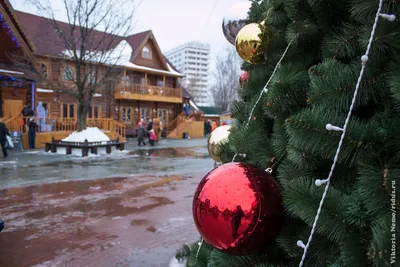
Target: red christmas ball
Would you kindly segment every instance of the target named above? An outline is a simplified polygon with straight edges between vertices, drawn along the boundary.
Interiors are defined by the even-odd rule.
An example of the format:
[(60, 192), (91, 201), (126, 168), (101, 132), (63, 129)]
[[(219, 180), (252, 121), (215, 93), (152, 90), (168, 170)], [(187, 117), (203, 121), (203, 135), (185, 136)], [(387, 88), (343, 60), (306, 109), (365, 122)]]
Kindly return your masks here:
[(249, 75), (247, 71), (243, 72), (240, 76), (239, 80), (240, 84), (240, 86), (243, 86), (244, 83), (248, 81), (249, 77)]
[(270, 241), (276, 237), (281, 228), (283, 218), (282, 195), (278, 184), (274, 178), (268, 175), (266, 171), (244, 163), (227, 163), (211, 171), (202, 179), (195, 193), (193, 201), (193, 212), (194, 220), (198, 230), (204, 239), (218, 250), (234, 255), (244, 255), (252, 253), (263, 247)]

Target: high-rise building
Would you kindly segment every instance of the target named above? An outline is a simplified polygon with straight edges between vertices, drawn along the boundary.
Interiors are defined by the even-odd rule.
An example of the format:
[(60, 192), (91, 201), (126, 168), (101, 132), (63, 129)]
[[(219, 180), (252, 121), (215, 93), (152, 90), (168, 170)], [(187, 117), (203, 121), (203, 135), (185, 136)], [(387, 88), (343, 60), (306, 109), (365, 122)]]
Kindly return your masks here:
[(210, 45), (208, 44), (193, 41), (179, 46), (165, 53), (166, 56), (172, 63), (185, 77), (183, 80), (183, 84), (193, 97), (196, 102), (200, 105), (206, 105), (210, 102), (208, 89), (210, 70)]

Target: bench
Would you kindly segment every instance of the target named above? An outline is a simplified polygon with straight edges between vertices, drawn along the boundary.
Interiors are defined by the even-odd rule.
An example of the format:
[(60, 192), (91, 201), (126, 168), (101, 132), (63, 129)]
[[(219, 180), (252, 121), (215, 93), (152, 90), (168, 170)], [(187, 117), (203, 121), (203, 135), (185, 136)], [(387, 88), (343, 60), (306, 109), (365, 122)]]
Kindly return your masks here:
[(89, 142), (86, 140), (83, 142), (67, 142), (60, 140), (55, 140), (53, 136), (52, 142), (45, 142), (45, 152), (51, 151), (51, 153), (57, 153), (57, 148), (61, 147), (66, 148), (66, 155), (72, 154), (72, 149), (75, 148), (81, 149), (82, 153), (82, 157), (87, 157), (90, 149), (92, 154), (98, 154), (98, 148), (103, 147), (107, 148), (105, 153), (110, 154), (114, 145), (117, 149), (121, 151), (125, 149), (125, 141), (119, 141), (119, 138), (115, 140), (98, 142)]

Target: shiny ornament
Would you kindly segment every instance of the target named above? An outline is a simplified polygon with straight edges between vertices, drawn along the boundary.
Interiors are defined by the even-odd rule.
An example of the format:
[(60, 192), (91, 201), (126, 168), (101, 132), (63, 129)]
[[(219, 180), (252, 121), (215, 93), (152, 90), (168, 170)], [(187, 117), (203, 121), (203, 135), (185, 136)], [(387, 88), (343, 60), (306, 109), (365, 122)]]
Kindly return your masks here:
[(244, 1), (235, 4), (228, 9), (223, 19), (222, 25), (222, 29), (225, 37), (231, 45), (235, 45), (235, 40), (238, 33), (244, 26), (248, 23), (249, 19), (248, 13), (250, 9), (251, 5), (251, 1)]
[(256, 63), (255, 57), (263, 57), (264, 50), (268, 47), (270, 41), (271, 35), (271, 31), (267, 25), (259, 24), (255, 23), (251, 23), (242, 28), (236, 37), (235, 44), (237, 52), (241, 58), (245, 61), (249, 63)]
[(217, 168), (208, 173), (201, 181), (195, 193), (193, 201), (193, 213), (195, 224), (203, 239), (219, 250), (234, 255), (246, 255), (255, 252), (266, 245), (269, 242), (275, 239), (281, 228), (283, 221), (282, 195), (278, 184), (273, 177), (269, 176), (266, 171), (244, 163), (228, 163)]
[(240, 76), (239, 81), (241, 87), (243, 87), (244, 84), (248, 81), (249, 77), (249, 75), (247, 71), (243, 72)]
[(218, 127), (214, 130), (211, 133), (208, 139), (208, 143), (207, 145), (208, 151), (210, 155), (216, 162), (220, 162), (221, 160), (218, 154), (218, 151), (221, 145), (227, 142), (229, 137), (230, 133), (231, 126), (227, 125), (223, 125)]

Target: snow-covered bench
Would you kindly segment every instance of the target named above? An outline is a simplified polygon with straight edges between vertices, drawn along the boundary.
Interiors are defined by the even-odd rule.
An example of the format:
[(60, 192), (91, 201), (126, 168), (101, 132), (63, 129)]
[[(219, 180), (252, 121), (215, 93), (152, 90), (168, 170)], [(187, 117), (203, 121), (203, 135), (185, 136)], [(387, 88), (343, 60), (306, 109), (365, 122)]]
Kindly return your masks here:
[(68, 155), (72, 154), (72, 149), (77, 148), (82, 150), (82, 157), (87, 157), (90, 149), (92, 154), (98, 154), (98, 148), (103, 147), (107, 148), (105, 153), (110, 154), (114, 145), (117, 149), (121, 151), (125, 149), (125, 141), (119, 141), (119, 139), (107, 141), (97, 142), (88, 142), (86, 139), (85, 142), (70, 142), (59, 140), (55, 140), (53, 137), (52, 142), (48, 142), (44, 143), (46, 152), (51, 151), (51, 153), (56, 153), (58, 147), (66, 148), (66, 154)]

